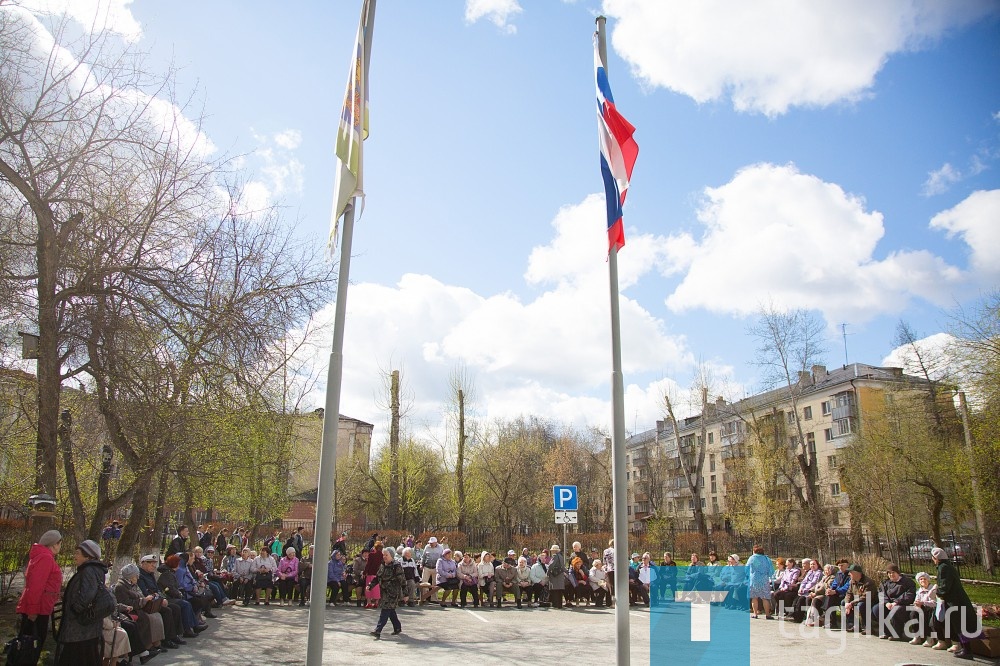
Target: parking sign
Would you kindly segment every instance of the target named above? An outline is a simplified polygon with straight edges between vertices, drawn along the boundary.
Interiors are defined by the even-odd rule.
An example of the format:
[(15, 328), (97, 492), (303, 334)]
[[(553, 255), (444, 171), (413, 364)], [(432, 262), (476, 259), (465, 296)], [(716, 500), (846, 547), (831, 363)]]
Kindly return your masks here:
[(553, 487), (554, 510), (559, 511), (578, 511), (578, 495), (576, 486), (557, 486)]

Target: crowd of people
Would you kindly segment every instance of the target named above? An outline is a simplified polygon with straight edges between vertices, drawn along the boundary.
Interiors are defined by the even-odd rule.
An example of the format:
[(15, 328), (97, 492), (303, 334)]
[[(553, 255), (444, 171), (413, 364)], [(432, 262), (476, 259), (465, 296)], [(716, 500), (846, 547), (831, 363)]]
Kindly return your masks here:
[[(724, 564), (713, 550), (703, 562), (696, 552), (680, 565), (668, 551), (658, 562), (648, 553), (631, 553), (627, 573), (616, 576), (614, 540), (601, 552), (575, 541), (565, 557), (558, 543), (538, 551), (461, 553), (430, 537), (426, 544), (410, 535), (396, 545), (388, 545), (374, 533), (357, 553), (348, 553), (346, 532), (335, 541), (326, 569), (325, 606), (353, 605), (381, 611), (372, 634), (377, 640), (390, 622), (393, 635), (403, 632), (396, 608), (434, 605), (443, 608), (501, 608), (512, 601), (516, 608), (612, 607), (615, 602), (615, 585), (626, 585), (629, 605), (658, 606), (694, 590), (728, 591), (721, 604), (762, 617), (849, 630), (969, 656), (968, 641), (978, 633), (977, 615), (945, 550), (933, 549), (937, 584), (923, 571), (912, 579), (893, 565), (886, 566), (885, 580), (873, 581), (858, 564), (845, 559), (823, 566), (818, 560), (770, 559), (758, 545), (744, 564), (732, 553)], [(106, 587), (107, 567), (101, 560), (101, 547), (93, 541), (83, 541), (75, 550), (76, 573), (63, 590), (62, 573), (55, 559), (63, 539), (55, 529), (45, 533), (31, 549), (25, 587), (18, 605), (21, 636), (30, 637), (36, 661), (61, 598), (61, 623), (52, 623), (56, 636), (56, 665), (114, 666), (137, 657), (142, 665), (163, 651), (179, 649), (206, 628), (216, 609), (237, 604), (305, 606), (310, 601), (314, 565), (301, 527), (285, 538), (278, 531), (254, 551), (242, 535), (200, 529), (192, 539), (186, 526), (180, 526), (163, 556), (153, 552), (122, 568), (112, 591)]]

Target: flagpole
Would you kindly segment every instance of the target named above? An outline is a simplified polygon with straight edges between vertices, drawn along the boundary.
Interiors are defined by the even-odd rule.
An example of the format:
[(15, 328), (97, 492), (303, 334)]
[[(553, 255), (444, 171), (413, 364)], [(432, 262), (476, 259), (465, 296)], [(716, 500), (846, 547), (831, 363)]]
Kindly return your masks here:
[[(630, 631), (628, 562), (627, 484), (626, 479), (624, 396), (621, 351), (620, 316), (617, 257), (619, 244), (613, 243), (608, 256), (612, 345), (612, 395), (613, 417), (612, 444), (612, 482), (614, 515), (613, 534), (614, 538), (615, 572), (616, 666), (628, 666), (630, 662)], [(608, 72), (605, 29), (606, 18), (600, 15), (596, 20), (598, 36), (598, 49), (603, 68)]]
[(355, 197), (347, 207), (343, 218), (332, 349), (329, 363), (321, 445), (313, 555), (314, 574), (311, 580), (306, 662), (306, 666), (322, 666), (325, 611), (326, 579), (325, 572), (332, 548), (331, 544), (339, 415), (343, 369), (343, 349), (348, 285), (356, 199)]

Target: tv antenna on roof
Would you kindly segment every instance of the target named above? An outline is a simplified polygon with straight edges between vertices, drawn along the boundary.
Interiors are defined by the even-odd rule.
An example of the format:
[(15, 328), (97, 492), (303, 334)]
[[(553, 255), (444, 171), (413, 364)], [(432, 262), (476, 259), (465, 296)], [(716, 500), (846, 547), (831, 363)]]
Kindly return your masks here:
[(841, 323), (842, 334), (844, 346), (845, 360), (845, 368), (849, 363), (848, 352), (847, 339), (847, 335), (846, 329), (847, 323)]

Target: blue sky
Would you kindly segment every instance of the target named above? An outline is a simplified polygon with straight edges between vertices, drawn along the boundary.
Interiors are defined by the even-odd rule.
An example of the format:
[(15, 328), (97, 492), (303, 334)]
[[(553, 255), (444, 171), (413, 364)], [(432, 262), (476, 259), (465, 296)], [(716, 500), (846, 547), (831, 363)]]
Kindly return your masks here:
[[(591, 38), (596, 14), (608, 15), (610, 80), (619, 110), (635, 125), (640, 151), (625, 209), (626, 245), (620, 254), (627, 430), (646, 429), (662, 416), (662, 393), (669, 390), (683, 403), (699, 363), (710, 365), (719, 394), (734, 398), (760, 387), (746, 327), (760, 303), (813, 309), (828, 324), (828, 366), (845, 362), (839, 324), (847, 323), (849, 360), (878, 364), (890, 353), (894, 327), (901, 317), (926, 336), (946, 329), (948, 309), (1000, 284), (1000, 3), (975, 0), (840, 1), (731, 3), (660, 0), (555, 1), (475, 0), (426, 3), (378, 0), (371, 71), (371, 135), (365, 146), (366, 211), (356, 227), (341, 412), (383, 425), (378, 369), (401, 366), (411, 399), (410, 426), (415, 434), (442, 438), (448, 374), (463, 365), (475, 380), (479, 419), (531, 413), (573, 424), (608, 427), (610, 420), (608, 293), (602, 191), (597, 148)], [(69, 5), (81, 17), (100, 4), (113, 28), (148, 54), (152, 71), (176, 64), (180, 92), (195, 94), (188, 116), (205, 109), (204, 135), (218, 154), (236, 155), (248, 172), (248, 201), (282, 204), (304, 234), (326, 242), (335, 164), (332, 148), (361, 1), (285, 3), (94, 0)], [(332, 305), (317, 317), (330, 321)]]

